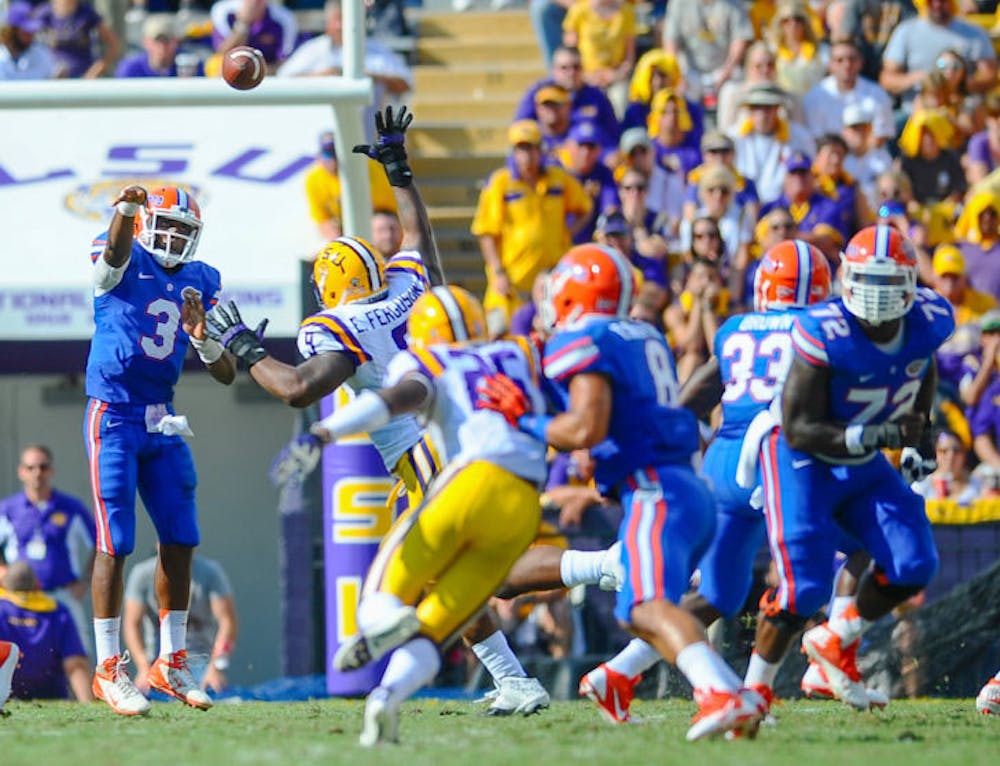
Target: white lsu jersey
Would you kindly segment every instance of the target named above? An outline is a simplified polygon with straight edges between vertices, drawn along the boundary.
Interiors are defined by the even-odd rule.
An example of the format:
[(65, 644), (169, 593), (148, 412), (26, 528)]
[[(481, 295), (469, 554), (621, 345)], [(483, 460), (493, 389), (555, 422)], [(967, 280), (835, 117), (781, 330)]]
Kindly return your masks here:
[[(429, 287), (429, 279), (420, 254), (416, 251), (400, 251), (387, 262), (385, 272), (387, 291), (383, 298), (367, 302), (355, 302), (323, 310), (302, 321), (298, 336), (298, 348), (304, 359), (328, 352), (346, 353), (357, 365), (354, 374), (344, 382), (355, 394), (380, 388), (390, 362), (399, 351), (406, 348), (406, 328), (410, 310), (415, 302)], [(407, 450), (419, 441), (422, 429), (414, 416), (403, 416), (392, 420), (383, 427), (368, 434), (390, 472)]]
[(399, 353), (390, 364), (384, 385), (391, 386), (408, 376), (417, 375), (427, 380), (433, 393), (425, 413), (427, 429), (441, 453), (442, 463), (487, 461), (540, 486), (547, 477), (546, 444), (510, 425), (500, 413), (477, 408), (477, 385), (486, 376), (502, 372), (520, 385), (527, 395), (534, 413), (545, 413), (545, 398), (540, 389), (538, 352), (527, 338), (519, 338), (482, 344), (454, 345), (436, 345), (426, 349), (412, 349)]

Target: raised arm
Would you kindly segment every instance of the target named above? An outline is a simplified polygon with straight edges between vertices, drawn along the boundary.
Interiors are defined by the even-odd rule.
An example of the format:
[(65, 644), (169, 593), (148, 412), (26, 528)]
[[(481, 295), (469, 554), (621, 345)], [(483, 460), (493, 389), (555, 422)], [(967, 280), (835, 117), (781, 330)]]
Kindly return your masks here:
[(413, 179), (413, 173), (407, 161), (405, 145), (405, 133), (413, 118), (405, 106), (400, 107), (396, 113), (391, 105), (385, 107), (385, 113), (376, 113), (375, 120), (378, 137), (375, 144), (364, 144), (353, 147), (354, 152), (363, 154), (383, 165), (397, 200), (398, 213), (403, 230), (402, 248), (420, 251), (429, 279), (433, 286), (444, 284), (443, 270), (425, 205)]
[(368, 432), (385, 425), (394, 416), (417, 411), (426, 405), (431, 395), (432, 389), (428, 380), (421, 375), (411, 375), (404, 378), (394, 385), (376, 392), (364, 391), (348, 405), (338, 409), (331, 415), (311, 427), (311, 433), (325, 443), (353, 434)]
[(147, 199), (146, 189), (137, 185), (132, 185), (124, 188), (113, 202), (115, 212), (109, 227), (107, 243), (101, 257), (112, 268), (120, 268), (126, 264), (130, 257), (134, 234), (134, 219), (142, 207), (146, 205)]

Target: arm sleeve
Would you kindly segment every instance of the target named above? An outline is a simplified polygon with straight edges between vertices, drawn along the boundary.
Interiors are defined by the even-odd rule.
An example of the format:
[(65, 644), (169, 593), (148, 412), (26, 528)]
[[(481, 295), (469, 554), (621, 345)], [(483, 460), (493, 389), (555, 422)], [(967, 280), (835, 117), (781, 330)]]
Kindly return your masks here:
[(795, 353), (812, 366), (825, 367), (830, 365), (828, 353), (818, 325), (814, 322), (807, 321), (807, 317), (799, 317), (795, 322), (792, 332), (792, 340)]

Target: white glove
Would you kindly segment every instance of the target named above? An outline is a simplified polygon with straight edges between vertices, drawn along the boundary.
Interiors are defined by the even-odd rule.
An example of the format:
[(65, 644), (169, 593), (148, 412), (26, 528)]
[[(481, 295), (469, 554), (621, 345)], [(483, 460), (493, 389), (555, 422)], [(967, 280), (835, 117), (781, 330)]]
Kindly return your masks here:
[(932, 459), (925, 459), (915, 447), (904, 447), (901, 454), (899, 470), (904, 480), (908, 486), (921, 481), (935, 471), (937, 467), (936, 461)]

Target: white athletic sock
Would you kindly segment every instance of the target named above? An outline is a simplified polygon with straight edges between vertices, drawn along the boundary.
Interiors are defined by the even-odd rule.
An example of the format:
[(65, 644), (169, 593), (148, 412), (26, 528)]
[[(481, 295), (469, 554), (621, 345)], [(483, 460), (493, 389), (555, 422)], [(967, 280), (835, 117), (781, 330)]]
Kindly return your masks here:
[(834, 596), (831, 604), (829, 617), (831, 620), (842, 616), (847, 608), (854, 602), (854, 596)]
[(186, 649), (186, 635), (188, 616), (188, 610), (160, 610), (160, 646), (159, 657), (166, 657), (178, 651)]
[(413, 639), (396, 649), (391, 655), (385, 671), (379, 685), (389, 690), (391, 699), (397, 702), (401, 702), (407, 699), (423, 686), (433, 680), (441, 664), (437, 648), (428, 638), (422, 636)]
[(872, 622), (862, 618), (858, 612), (856, 602), (852, 599), (837, 616), (832, 616), (828, 622), (829, 629), (840, 638), (843, 647), (849, 646), (859, 639), (871, 627)]
[(121, 617), (97, 618), (93, 619), (95, 638), (95, 649), (97, 662), (99, 666), (111, 658), (120, 655), (120, 633)]
[(746, 688), (755, 685), (762, 685), (773, 689), (775, 679), (782, 662), (773, 663), (766, 661), (755, 651), (753, 651), (750, 658), (743, 684)]
[(631, 679), (647, 670), (657, 663), (662, 657), (655, 648), (642, 639), (635, 638), (616, 655), (605, 663), (611, 669)]
[(601, 577), (601, 564), (606, 551), (586, 551), (568, 550), (563, 553), (560, 562), (560, 575), (563, 582), (568, 588), (578, 585), (597, 584)]
[(512, 650), (505, 636), (502, 631), (497, 631), (482, 641), (471, 646), (473, 652), (489, 673), (495, 682), (508, 676), (526, 677), (526, 672)]
[(708, 642), (702, 641), (686, 646), (677, 656), (676, 664), (695, 690), (706, 689), (735, 692), (741, 687), (741, 680), (711, 646)]

